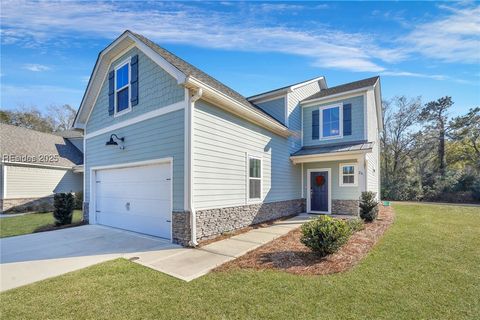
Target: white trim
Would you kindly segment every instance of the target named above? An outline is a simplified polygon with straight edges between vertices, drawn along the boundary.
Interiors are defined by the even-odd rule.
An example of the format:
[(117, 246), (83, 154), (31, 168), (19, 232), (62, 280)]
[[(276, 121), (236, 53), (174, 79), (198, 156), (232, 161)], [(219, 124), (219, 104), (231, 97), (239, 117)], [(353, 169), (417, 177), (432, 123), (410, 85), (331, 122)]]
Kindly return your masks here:
[[(339, 166), (339, 186), (342, 187), (357, 187), (358, 185), (359, 174), (358, 167), (357, 163), (340, 163)], [(354, 168), (354, 174), (353, 172), (354, 182), (351, 184), (347, 183), (347, 184), (343, 182), (343, 175), (344, 177), (343, 171), (343, 167), (345, 167), (346, 166), (353, 166)], [(346, 175), (349, 176), (351, 176), (351, 174)]]
[[(112, 116), (117, 117), (123, 115), (131, 111), (132, 111), (131, 98), (131, 87), (130, 83), (131, 79), (131, 57), (128, 57), (120, 63), (118, 63), (114, 69), (114, 115)], [(128, 80), (127, 84), (120, 88), (117, 88), (116, 82), (117, 78), (117, 73), (118, 69), (123, 68), (126, 64), (128, 67)], [(128, 107), (125, 109), (121, 111), (117, 111), (118, 109), (117, 93), (128, 87)]]
[[(343, 137), (343, 103), (337, 103), (339, 104), (335, 104), (324, 106), (319, 107), (319, 140), (327, 140), (342, 139)], [(334, 136), (330, 136), (324, 137), (323, 134), (323, 111), (328, 109), (332, 109), (334, 108), (339, 108), (339, 134)]]
[(128, 126), (150, 119), (156, 117), (172, 112), (174, 112), (182, 109), (186, 107), (186, 103), (184, 100), (164, 107), (162, 107), (154, 110), (126, 120), (98, 130), (87, 134), (84, 137), (84, 139), (89, 139), (102, 134)]
[[(329, 168), (315, 168), (311, 169), (307, 169), (307, 213), (331, 214), (331, 207), (332, 203), (331, 198), (332, 193), (331, 180), (332, 182), (331, 169)], [(328, 210), (326, 211), (312, 211), (311, 208), (311, 173), (314, 172), (326, 172), (324, 171), (328, 172)]]
[(228, 111), (249, 121), (276, 133), (281, 136), (286, 137), (293, 134), (288, 128), (274, 120), (270, 117), (260, 111), (249, 108), (216, 89), (209, 86), (194, 78), (189, 76), (185, 83), (190, 88), (200, 88), (204, 89), (202, 99), (212, 102), (218, 107)]
[(287, 87), (275, 90), (269, 91), (271, 92), (262, 93), (252, 96), (248, 97), (247, 100), (252, 101), (256, 101), (269, 96), (274, 95), (279, 95), (284, 92), (291, 92), (294, 90), (304, 86), (312, 83), (321, 81), (322, 83), (323, 81), (326, 86), (325, 80), (323, 76), (319, 77), (317, 77), (317, 78), (306, 81)]
[(96, 172), (100, 170), (114, 169), (135, 167), (152, 165), (164, 163), (170, 163), (170, 187), (171, 191), (170, 208), (170, 242), (173, 242), (173, 196), (174, 198), (173, 189), (173, 157), (166, 157), (164, 158), (154, 159), (150, 160), (124, 163), (117, 164), (91, 167), (89, 171), (90, 179), (90, 186), (89, 209), (89, 223), (97, 224), (96, 209)]
[(298, 156), (291, 156), (289, 160), (292, 160), (294, 164), (314, 162), (324, 161), (347, 160), (354, 159), (361, 155), (367, 153), (372, 152), (372, 148), (368, 149), (352, 151), (336, 152), (322, 154), (318, 154)]
[(367, 91), (373, 88), (374, 87), (366, 87), (358, 89), (349, 91), (323, 97), (319, 98), (301, 101), (300, 104), (303, 107), (307, 107), (316, 105), (320, 103), (328, 103), (340, 100), (358, 96), (360, 95), (364, 95)]
[[(7, 166), (2, 163), (1, 165), (2, 167), (2, 177), (3, 181), (2, 188), (3, 186), (2, 195), (2, 199), (6, 199), (7, 191)], [(3, 208), (2, 209), (3, 211)]]
[(6, 165), (10, 165), (15, 166), (13, 165), (27, 166), (42, 167), (55, 169), (72, 170), (73, 170), (73, 166), (60, 166), (41, 164), (34, 163), (18, 162), (2, 161), (2, 163)]
[(302, 199), (305, 198), (305, 194), (304, 194), (305, 189), (304, 182), (304, 165), (305, 164), (301, 163), (301, 189), (302, 187), (301, 193), (301, 197)]
[[(263, 163), (263, 156), (249, 153), (247, 151), (246, 156), (246, 204), (260, 203), (263, 202), (264, 198), (263, 191), (263, 170), (264, 172)], [(249, 192), (250, 190), (249, 185), (250, 179), (259, 180), (260, 180), (260, 197), (258, 198), (250, 198), (250, 194)], [(260, 160), (260, 176), (259, 178), (255, 177), (250, 177), (250, 159), (255, 159)]]
[(184, 117), (184, 210), (187, 210), (189, 207), (189, 193), (190, 195), (189, 188), (190, 183), (189, 170), (189, 163), (191, 155), (189, 134), (190, 136), (190, 118), (189, 120), (191, 110), (189, 102), (189, 90), (185, 88), (184, 91), (185, 100)]
[(284, 105), (285, 111), (285, 120), (284, 122), (287, 127), (289, 127), (289, 107), (288, 109), (289, 103), (289, 94), (288, 92), (285, 96), (285, 107)]

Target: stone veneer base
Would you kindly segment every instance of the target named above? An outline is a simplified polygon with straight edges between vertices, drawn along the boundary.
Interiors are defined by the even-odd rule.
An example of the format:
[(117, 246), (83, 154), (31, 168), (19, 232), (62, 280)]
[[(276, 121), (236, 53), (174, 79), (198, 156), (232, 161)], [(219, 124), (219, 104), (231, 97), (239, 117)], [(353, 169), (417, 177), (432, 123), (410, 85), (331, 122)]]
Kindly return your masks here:
[(1, 212), (29, 212), (34, 211), (45, 212), (53, 210), (53, 195), (48, 197), (34, 198), (26, 198), (4, 199), (0, 199), (0, 206)]
[(332, 214), (345, 215), (358, 215), (359, 213), (359, 200), (338, 200), (332, 199)]
[(204, 240), (220, 234), (267, 221), (305, 212), (305, 199), (297, 199), (293, 200), (254, 204), (232, 207), (198, 210), (196, 212), (197, 236), (197, 240)]

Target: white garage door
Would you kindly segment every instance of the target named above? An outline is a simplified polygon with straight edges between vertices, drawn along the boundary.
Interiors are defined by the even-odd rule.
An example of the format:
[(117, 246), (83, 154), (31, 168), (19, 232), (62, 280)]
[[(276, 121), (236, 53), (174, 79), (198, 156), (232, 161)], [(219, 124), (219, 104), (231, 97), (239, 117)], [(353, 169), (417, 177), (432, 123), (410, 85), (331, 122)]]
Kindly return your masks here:
[(101, 170), (96, 171), (95, 179), (96, 195), (95, 203), (96, 223), (169, 239), (171, 239), (171, 176), (170, 163), (162, 163), (153, 165)]

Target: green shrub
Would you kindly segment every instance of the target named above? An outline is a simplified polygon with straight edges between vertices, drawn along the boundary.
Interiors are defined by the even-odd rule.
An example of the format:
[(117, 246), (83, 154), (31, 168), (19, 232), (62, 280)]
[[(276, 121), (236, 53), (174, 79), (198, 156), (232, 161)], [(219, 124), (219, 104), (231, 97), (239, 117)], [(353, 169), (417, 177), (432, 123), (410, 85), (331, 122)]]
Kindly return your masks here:
[(378, 203), (375, 198), (377, 193), (369, 191), (367, 192), (362, 192), (359, 207), (360, 205), (360, 216), (364, 221), (369, 222), (370, 222), (376, 219), (378, 215)]
[(321, 256), (325, 256), (334, 253), (343, 245), (347, 242), (351, 232), (350, 228), (345, 221), (325, 216), (321, 216), (313, 220), (306, 223), (301, 227), (302, 235), (301, 242), (315, 252)]
[(81, 191), (75, 193), (75, 202), (74, 209), (81, 210), (82, 210), (83, 206), (83, 192)]
[(347, 224), (352, 234), (356, 232), (364, 229), (364, 223), (362, 219), (358, 218), (354, 218), (346, 221)]
[(54, 207), (53, 216), (55, 220), (55, 225), (58, 226), (69, 224), (71, 224), (72, 220), (74, 205), (74, 196), (70, 193), (59, 193), (54, 195)]

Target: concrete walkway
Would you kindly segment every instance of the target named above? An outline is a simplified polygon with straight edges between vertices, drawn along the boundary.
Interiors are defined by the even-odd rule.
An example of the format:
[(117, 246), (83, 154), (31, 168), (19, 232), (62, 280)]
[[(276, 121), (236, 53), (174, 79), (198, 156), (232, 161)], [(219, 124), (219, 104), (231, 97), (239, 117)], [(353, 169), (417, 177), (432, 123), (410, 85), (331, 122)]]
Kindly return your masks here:
[(283, 221), (279, 221), (268, 227), (256, 229), (232, 237), (227, 239), (218, 241), (196, 249), (165, 250), (145, 252), (131, 257), (134, 262), (183, 280), (190, 281), (206, 274), (216, 267), (228, 261), (232, 260), (277, 238), (300, 226), (305, 222), (312, 218), (312, 215), (303, 214)]

